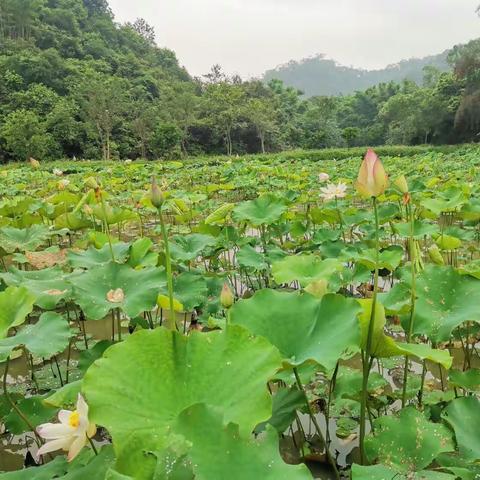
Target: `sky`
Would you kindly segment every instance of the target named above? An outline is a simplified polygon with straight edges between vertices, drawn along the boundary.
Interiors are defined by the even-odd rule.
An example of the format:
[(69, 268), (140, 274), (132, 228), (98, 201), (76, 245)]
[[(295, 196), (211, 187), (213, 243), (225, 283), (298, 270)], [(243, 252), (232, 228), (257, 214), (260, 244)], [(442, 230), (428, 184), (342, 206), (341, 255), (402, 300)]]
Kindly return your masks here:
[(123, 23), (141, 17), (155, 28), (158, 46), (174, 49), (180, 62), (193, 76), (207, 73), (213, 64), (220, 64), (228, 74), (239, 74), (244, 78), (261, 75), (264, 71), (292, 60), (298, 60), (317, 54), (323, 54), (345, 65), (371, 69), (382, 68), (399, 60), (439, 53), (448, 48), (480, 36), (480, 19), (474, 12), (480, 0), (109, 0), (116, 21)]

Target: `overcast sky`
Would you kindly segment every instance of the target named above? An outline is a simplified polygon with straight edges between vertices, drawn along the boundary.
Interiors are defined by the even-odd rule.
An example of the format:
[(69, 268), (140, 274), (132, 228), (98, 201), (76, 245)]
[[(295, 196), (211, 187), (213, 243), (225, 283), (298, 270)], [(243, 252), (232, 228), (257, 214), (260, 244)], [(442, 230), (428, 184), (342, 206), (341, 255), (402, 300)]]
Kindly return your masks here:
[(371, 69), (380, 68), (403, 59), (438, 53), (454, 45), (480, 36), (480, 19), (474, 12), (480, 0), (109, 0), (117, 21), (123, 22), (142, 17), (155, 28), (158, 45), (175, 50), (181, 64), (193, 75), (200, 75), (208, 72), (213, 64), (220, 63), (227, 73), (238, 73), (243, 77), (258, 76), (266, 70), (293, 59), (298, 60), (321, 52), (343, 64)]

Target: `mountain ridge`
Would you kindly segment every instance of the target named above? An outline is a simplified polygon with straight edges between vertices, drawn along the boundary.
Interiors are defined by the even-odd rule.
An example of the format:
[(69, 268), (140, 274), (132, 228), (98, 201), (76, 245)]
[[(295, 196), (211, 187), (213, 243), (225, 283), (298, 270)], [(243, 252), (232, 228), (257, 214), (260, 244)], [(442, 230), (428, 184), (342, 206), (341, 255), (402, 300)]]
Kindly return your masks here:
[(267, 82), (273, 79), (280, 79), (287, 85), (302, 91), (306, 97), (319, 96), (330, 96), (347, 95), (360, 90), (364, 90), (375, 85), (392, 81), (399, 82), (405, 79), (413, 81), (419, 84), (423, 81), (423, 69), (427, 66), (432, 66), (441, 71), (446, 71), (450, 69), (447, 59), (451, 50), (448, 49), (438, 54), (417, 58), (405, 59), (380, 69), (369, 70), (340, 64), (333, 59), (328, 58), (323, 54), (319, 54), (299, 60), (293, 60), (266, 71), (262, 78)]

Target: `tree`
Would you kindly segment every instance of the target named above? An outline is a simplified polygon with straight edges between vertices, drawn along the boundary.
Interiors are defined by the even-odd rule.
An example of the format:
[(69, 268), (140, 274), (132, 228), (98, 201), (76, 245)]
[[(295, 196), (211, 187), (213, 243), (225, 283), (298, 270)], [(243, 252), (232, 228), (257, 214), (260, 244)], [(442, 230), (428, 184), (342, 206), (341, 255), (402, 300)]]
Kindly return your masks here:
[(355, 141), (359, 138), (360, 134), (360, 130), (356, 127), (348, 127), (342, 130), (342, 137), (346, 142), (348, 147), (351, 147), (355, 145)]
[(132, 23), (127, 23), (127, 26), (131, 28), (136, 32), (151, 45), (155, 45), (155, 28), (150, 25), (142, 18), (137, 18), (132, 25)]
[(266, 153), (265, 142), (267, 135), (273, 134), (277, 131), (276, 114), (275, 110), (272, 104), (271, 99), (267, 98), (252, 98), (247, 104), (245, 108), (245, 115), (255, 128), (259, 139), (262, 153)]
[(151, 148), (157, 158), (164, 158), (175, 154), (180, 144), (182, 133), (176, 125), (171, 123), (158, 123), (154, 131), (151, 140)]
[(206, 96), (207, 120), (215, 131), (223, 138), (225, 145), (227, 155), (231, 156), (233, 152), (232, 134), (234, 129), (241, 126), (242, 122), (242, 115), (244, 111), (244, 107), (245, 93), (241, 85), (233, 84), (226, 82), (207, 85)]
[(103, 159), (108, 161), (111, 157), (111, 149), (112, 131), (121, 123), (122, 118), (126, 111), (127, 98), (125, 92), (128, 86), (123, 79), (117, 77), (97, 76), (91, 79), (86, 79), (80, 89), (81, 101), (83, 104), (86, 120), (94, 127), (101, 145)]
[(46, 127), (38, 116), (34, 112), (26, 110), (18, 110), (9, 114), (6, 118), (1, 130), (1, 134), (5, 141), (8, 150), (14, 159), (25, 160), (31, 157), (42, 158), (51, 150), (53, 150), (53, 138), (46, 132)]
[(147, 151), (148, 145), (152, 137), (154, 131), (157, 114), (155, 106), (145, 101), (137, 101), (134, 105), (133, 113), (134, 113), (131, 125), (132, 130), (136, 137), (137, 137), (140, 149), (140, 157), (145, 160), (148, 156)]

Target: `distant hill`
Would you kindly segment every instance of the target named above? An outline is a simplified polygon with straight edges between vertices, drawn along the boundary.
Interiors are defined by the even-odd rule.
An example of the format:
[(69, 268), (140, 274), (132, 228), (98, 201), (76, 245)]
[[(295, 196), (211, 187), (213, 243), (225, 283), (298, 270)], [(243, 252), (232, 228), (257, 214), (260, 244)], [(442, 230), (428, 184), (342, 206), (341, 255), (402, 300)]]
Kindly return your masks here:
[(350, 94), (358, 90), (364, 90), (379, 83), (393, 81), (398, 82), (408, 79), (420, 84), (423, 80), (423, 69), (427, 66), (433, 66), (442, 71), (450, 70), (447, 61), (449, 49), (440, 54), (417, 59), (403, 60), (396, 64), (390, 65), (383, 69), (377, 70), (366, 70), (343, 66), (323, 55), (319, 55), (299, 61), (293, 61), (268, 71), (264, 75), (264, 80), (279, 79), (289, 86), (295, 87), (303, 92), (306, 96)]

